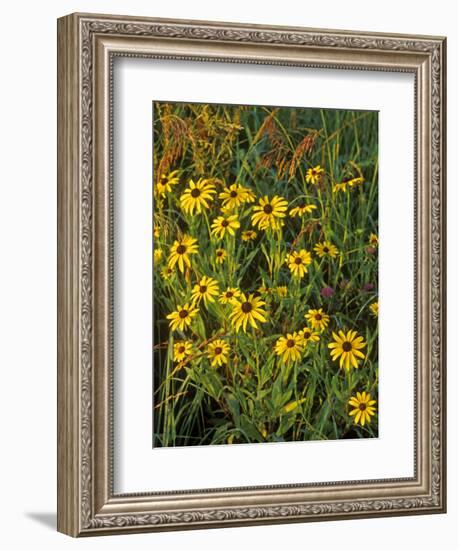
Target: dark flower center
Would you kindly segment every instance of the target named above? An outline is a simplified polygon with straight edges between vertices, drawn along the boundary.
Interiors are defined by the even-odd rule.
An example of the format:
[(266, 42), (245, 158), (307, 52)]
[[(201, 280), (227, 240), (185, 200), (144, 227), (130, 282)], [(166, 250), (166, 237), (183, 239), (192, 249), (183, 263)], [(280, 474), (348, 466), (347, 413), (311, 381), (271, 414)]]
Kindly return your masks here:
[(195, 198), (199, 197), (201, 193), (199, 189), (195, 188), (191, 190), (191, 195), (194, 199)]
[(179, 317), (183, 319), (187, 317), (188, 315), (188, 311), (183, 309), (179, 313)]
[(289, 348), (291, 348), (295, 346), (295, 341), (292, 339), (288, 339), (286, 343), (286, 346)]
[(179, 254), (181, 255), (185, 253), (187, 249), (185, 245), (180, 244), (177, 248), (176, 250), (177, 254)]
[(312, 169), (311, 173), (314, 177), (317, 173), (318, 172), (314, 169)]
[(230, 193), (230, 197), (234, 198), (237, 197), (237, 192), (235, 191), (231, 191)]
[(220, 257), (224, 254), (223, 253), (222, 251), (217, 251), (217, 256)]
[(329, 252), (329, 248), (328, 247), (324, 247), (323, 250), (326, 254), (327, 253)]
[(359, 410), (363, 411), (366, 410), (366, 404), (364, 403), (360, 403), (359, 408)]
[(166, 185), (168, 181), (167, 177), (162, 177), (160, 181), (161, 184), (165, 186)]
[(322, 319), (322, 315), (318, 313), (318, 314), (315, 315), (315, 320), (317, 321), (321, 321)]
[(233, 296), (233, 292), (230, 291), (226, 293), (226, 298), (232, 298)]
[(346, 352), (348, 352), (352, 350), (352, 344), (349, 342), (344, 342), (342, 345), (342, 349)]
[(300, 257), (296, 257), (295, 260), (295, 264), (299, 265), (302, 264), (302, 259)]
[(247, 301), (242, 304), (241, 308), (244, 313), (249, 313), (253, 308), (252, 304), (249, 302)]
[(214, 350), (215, 355), (218, 355), (222, 353), (222, 348), (220, 347), (216, 347)]
[(264, 213), (270, 215), (268, 214), (272, 214), (273, 210), (273, 208), (270, 204), (266, 204), (263, 209)]
[(207, 287), (206, 285), (202, 285), (199, 287), (199, 291), (202, 293), (205, 293), (207, 291)]
[(311, 333), (307, 331), (308, 332), (304, 332), (304, 338), (306, 339), (310, 338), (311, 334)]
[(184, 346), (180, 346), (178, 349), (178, 351), (180, 354), (185, 352), (185, 348)]
[(221, 222), (221, 226), (223, 227), (227, 227), (229, 224), (230, 223), (226, 220), (224, 220)]

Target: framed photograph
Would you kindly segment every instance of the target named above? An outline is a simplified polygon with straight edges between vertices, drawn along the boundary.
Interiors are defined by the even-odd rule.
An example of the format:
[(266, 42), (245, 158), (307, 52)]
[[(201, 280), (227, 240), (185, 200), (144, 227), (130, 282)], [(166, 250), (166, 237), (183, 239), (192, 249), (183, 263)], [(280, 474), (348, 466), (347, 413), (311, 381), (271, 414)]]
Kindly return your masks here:
[(74, 14), (58, 19), (58, 317), (58, 531), (75, 536), (445, 512), (446, 502), (445, 423), (445, 38), (86, 14)]

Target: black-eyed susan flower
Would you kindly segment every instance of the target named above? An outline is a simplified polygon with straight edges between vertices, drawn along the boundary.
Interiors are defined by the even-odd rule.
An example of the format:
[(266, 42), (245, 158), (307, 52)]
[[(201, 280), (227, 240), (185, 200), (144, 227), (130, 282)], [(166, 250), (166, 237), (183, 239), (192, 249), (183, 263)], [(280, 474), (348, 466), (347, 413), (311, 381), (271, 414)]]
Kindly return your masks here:
[(357, 331), (349, 330), (345, 335), (344, 331), (340, 330), (337, 335), (334, 331), (332, 334), (335, 341), (327, 344), (331, 351), (330, 353), (333, 361), (335, 361), (340, 358), (339, 363), (340, 368), (346, 367), (344, 368), (348, 371), (352, 365), (355, 369), (359, 367), (358, 359), (364, 359), (365, 355), (360, 350), (366, 346), (363, 337), (359, 336), (358, 335)]
[(173, 276), (175, 274), (175, 270), (167, 266), (166, 266), (161, 270), (161, 274), (164, 280), (170, 280)]
[(322, 242), (315, 245), (314, 250), (320, 258), (328, 257), (333, 258), (338, 257), (339, 252), (336, 246), (329, 241), (326, 240)]
[(176, 362), (180, 362), (192, 355), (193, 351), (193, 347), (192, 342), (187, 340), (181, 341), (175, 341), (173, 348), (173, 360)]
[(282, 298), (287, 296), (288, 290), (289, 289), (285, 286), (279, 286), (275, 288), (275, 290), (278, 296)]
[(286, 363), (297, 361), (301, 358), (301, 354), (303, 350), (303, 338), (296, 332), (292, 332), (294, 333), (289, 333), (285, 336), (281, 336), (276, 342), (274, 352), (275, 350), (276, 355), (280, 356), (283, 362)]
[(371, 312), (374, 317), (378, 317), (379, 313), (379, 305), (378, 301), (371, 303), (369, 307), (369, 308)]
[(290, 270), (292, 275), (295, 277), (301, 278), (304, 277), (308, 270), (306, 267), (312, 263), (312, 258), (310, 252), (302, 248), (301, 250), (293, 252), (287, 255), (286, 261)]
[(222, 203), (224, 211), (229, 211), (237, 208), (244, 203), (250, 203), (255, 201), (255, 196), (253, 192), (248, 188), (236, 183), (235, 183), (226, 188), (219, 194), (219, 198), (222, 199)]
[(183, 273), (185, 265), (189, 267), (191, 266), (189, 255), (198, 253), (198, 247), (196, 239), (187, 235), (183, 235), (180, 239), (174, 241), (173, 245), (171, 247), (168, 265), (172, 270), (177, 264), (180, 271)]
[(263, 284), (259, 286), (257, 293), (257, 295), (265, 295), (271, 293), (271, 292), (273, 289), (263, 282)]
[(246, 328), (248, 324), (257, 329), (258, 327), (257, 322), (263, 323), (267, 322), (266, 313), (263, 307), (265, 303), (261, 298), (252, 294), (247, 296), (243, 293), (241, 293), (239, 298), (233, 300), (232, 304), (233, 310), (230, 315), (231, 322), (237, 333), (242, 326), (244, 332), (246, 332)]
[(313, 204), (306, 204), (302, 206), (297, 206), (291, 209), (289, 212), (290, 217), (294, 217), (298, 216), (303, 217), (304, 215), (312, 213), (317, 207)]
[(355, 177), (350, 179), (345, 183), (347, 183), (349, 187), (355, 187), (363, 184), (364, 182), (364, 178), (362, 177)]
[(177, 306), (177, 309), (171, 313), (167, 315), (167, 319), (171, 319), (169, 325), (172, 330), (179, 330), (184, 331), (188, 327), (189, 327), (193, 319), (197, 314), (199, 310), (192, 304), (187, 303), (182, 306)]
[(376, 234), (372, 233), (371, 233), (369, 237), (369, 244), (374, 247), (378, 246), (379, 242), (378, 236)]
[(303, 329), (299, 331), (298, 335), (302, 338), (303, 344), (304, 349), (305, 349), (308, 343), (314, 343), (319, 341), (320, 339), (319, 333), (314, 331), (308, 327), (304, 327)]
[(317, 165), (317, 166), (309, 168), (306, 173), (306, 182), (309, 183), (315, 184), (319, 183), (322, 178), (324, 173), (324, 169), (319, 165)]
[(223, 264), (227, 257), (227, 253), (226, 250), (222, 249), (217, 249), (215, 252), (216, 259), (216, 263), (219, 264)]
[(262, 230), (266, 230), (270, 228), (274, 230), (279, 229), (283, 224), (283, 219), (286, 215), (286, 212), (288, 205), (287, 201), (281, 197), (276, 195), (271, 199), (265, 196), (259, 200), (259, 204), (253, 207), (254, 213), (251, 218), (254, 226), (258, 226)]
[(172, 186), (179, 183), (178, 169), (167, 174), (161, 174), (157, 180), (155, 188), (156, 194), (164, 198), (168, 192), (169, 194), (172, 190)]
[(242, 240), (246, 242), (252, 240), (256, 239), (257, 235), (257, 232), (253, 230), (245, 230), (247, 231), (243, 231), (241, 235)]
[(349, 415), (354, 417), (354, 421), (356, 424), (360, 423), (363, 427), (367, 421), (369, 424), (371, 421), (371, 416), (374, 416), (376, 411), (374, 406), (376, 401), (371, 399), (371, 394), (364, 391), (362, 392), (357, 392), (356, 396), (352, 396), (348, 402), (348, 403), (353, 409), (349, 413)]
[(333, 186), (333, 193), (342, 192), (346, 192), (349, 188), (353, 188), (363, 184), (364, 182), (364, 178), (359, 176), (357, 177), (351, 178), (343, 181), (339, 183), (335, 183)]
[(206, 306), (210, 302), (214, 302), (216, 297), (219, 293), (219, 287), (217, 281), (210, 277), (204, 276), (193, 288), (191, 295), (192, 303), (197, 304), (203, 299)]
[(313, 329), (318, 329), (316, 330), (323, 331), (328, 326), (330, 317), (324, 312), (322, 308), (317, 309), (310, 309), (304, 316)]
[(347, 183), (345, 182), (340, 182), (342, 183), (338, 183), (334, 184), (332, 189), (334, 194), (335, 193), (342, 192), (346, 192), (347, 190)]
[(231, 215), (226, 217), (224, 216), (218, 216), (213, 222), (211, 226), (211, 234), (220, 239), (221, 239), (225, 236), (226, 232), (230, 235), (234, 236), (236, 231), (240, 226), (237, 215)]
[(206, 351), (209, 358), (211, 362), (211, 367), (218, 368), (216, 367), (221, 366), (228, 363), (228, 356), (230, 351), (230, 347), (227, 342), (221, 339), (217, 339), (212, 342), (208, 344)]
[(241, 294), (240, 290), (234, 287), (230, 287), (225, 290), (225, 291), (221, 293), (218, 301), (223, 304), (228, 304), (233, 302), (233, 301), (241, 296)]
[(161, 259), (162, 259), (163, 253), (162, 249), (158, 248), (156, 248), (153, 253), (154, 263), (156, 264), (160, 263)]
[(243, 202), (248, 203), (254, 202), (256, 197), (253, 191), (247, 187), (240, 185), (239, 188), (240, 194), (241, 192)]
[(213, 200), (213, 196), (216, 192), (214, 184), (206, 179), (201, 178), (196, 182), (190, 180), (189, 185), (185, 190), (181, 196), (180, 199), (181, 208), (187, 213), (193, 215), (195, 210), (199, 214), (203, 208), (208, 209), (211, 201)]

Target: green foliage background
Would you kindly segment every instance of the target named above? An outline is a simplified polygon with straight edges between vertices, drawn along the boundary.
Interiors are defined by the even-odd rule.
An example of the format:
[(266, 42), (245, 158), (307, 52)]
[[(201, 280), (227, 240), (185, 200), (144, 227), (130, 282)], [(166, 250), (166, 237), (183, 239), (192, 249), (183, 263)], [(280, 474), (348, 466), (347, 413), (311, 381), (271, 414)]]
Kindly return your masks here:
[[(373, 399), (378, 399), (378, 325), (368, 306), (378, 299), (378, 248), (369, 245), (369, 235), (378, 233), (378, 112), (173, 103), (154, 103), (154, 177), (179, 169), (181, 182), (162, 200), (156, 198), (153, 217), (157, 235), (153, 246), (163, 251), (162, 260), (154, 265), (154, 446), (168, 446), (375, 437), (378, 433), (377, 415), (363, 427), (354, 423), (349, 413), (348, 399), (357, 391), (369, 391)], [(251, 188), (258, 197), (279, 195), (287, 199), (291, 209), (302, 202), (314, 204), (319, 208), (302, 218), (287, 218), (281, 235), (258, 230), (257, 240), (244, 243), (240, 237), (242, 231), (251, 228), (252, 205), (245, 205), (238, 211), (241, 227), (236, 236), (218, 242), (209, 237), (209, 225), (220, 212), (221, 201), (216, 199), (204, 214), (188, 216), (180, 209), (179, 198), (191, 178), (196, 182), (199, 176), (215, 180), (218, 192), (235, 182)], [(267, 303), (268, 321), (258, 329), (235, 334), (228, 320), (231, 307), (215, 302), (206, 307), (201, 304), (198, 319), (186, 333), (170, 332), (166, 315), (190, 299), (191, 288), (203, 274), (217, 279), (221, 291), (233, 285), (250, 294), (263, 287), (263, 298)], [(321, 307), (331, 316), (329, 327), (320, 334), (320, 342), (308, 345), (300, 363), (285, 365), (273, 350), (278, 337), (305, 327), (307, 310)], [(332, 331), (355, 329), (367, 342), (360, 368), (347, 371), (331, 360), (328, 347)], [(170, 247), (179, 234), (184, 232), (198, 239), (199, 254), (192, 256), (192, 270), (166, 278), (160, 273), (166, 264)], [(312, 253), (313, 260), (304, 279), (292, 279), (284, 256), (293, 249), (305, 248)], [(226, 339), (232, 349), (228, 365), (212, 369), (204, 348), (215, 337)], [(191, 359), (181, 364), (173, 363), (173, 342), (182, 339), (193, 340), (196, 352)], [(312, 248), (326, 238), (339, 248), (339, 258), (321, 260)], [(306, 169), (318, 165), (326, 172), (319, 185), (306, 184)], [(345, 191), (333, 192), (333, 185), (362, 175), (365, 183)], [(228, 260), (221, 266), (215, 264), (215, 249), (222, 247), (228, 252)], [(320, 293), (324, 287), (332, 287), (334, 294), (326, 298)], [(278, 296), (277, 287), (287, 286), (286, 297)]]

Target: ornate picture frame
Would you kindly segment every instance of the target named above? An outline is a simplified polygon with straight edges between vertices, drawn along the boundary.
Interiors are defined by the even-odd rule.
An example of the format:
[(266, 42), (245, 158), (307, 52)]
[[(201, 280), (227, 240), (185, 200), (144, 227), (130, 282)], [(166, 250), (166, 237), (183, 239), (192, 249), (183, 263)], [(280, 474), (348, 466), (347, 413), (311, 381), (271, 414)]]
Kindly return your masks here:
[[(445, 362), (445, 79), (446, 41), (444, 37), (395, 35), (333, 30), (325, 30), (88, 14), (74, 14), (58, 19), (58, 499), (58, 530), (73, 537), (138, 532), (267, 524), (446, 512)], [(414, 476), (410, 478), (353, 481), (174, 491), (156, 493), (114, 494), (113, 485), (113, 224), (112, 194), (113, 148), (111, 127), (113, 110), (113, 60), (118, 57), (188, 60), (411, 73), (415, 79), (415, 322), (415, 393)]]

